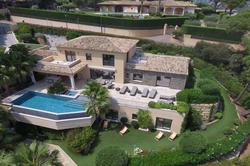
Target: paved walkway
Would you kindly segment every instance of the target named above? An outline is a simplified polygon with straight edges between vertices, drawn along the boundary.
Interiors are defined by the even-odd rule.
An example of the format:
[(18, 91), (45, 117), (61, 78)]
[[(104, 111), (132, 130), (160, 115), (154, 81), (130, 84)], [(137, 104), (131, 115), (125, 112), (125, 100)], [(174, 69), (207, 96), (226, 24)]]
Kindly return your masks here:
[(57, 50), (56, 47), (58, 45), (66, 42), (67, 40), (65, 36), (62, 36), (52, 35), (47, 34), (45, 35), (49, 46), (50, 46), (50, 50)]
[(4, 34), (0, 34), (0, 46), (3, 47), (11, 47), (9, 46), (14, 45), (18, 43), (18, 39), (17, 41), (15, 34), (12, 32), (10, 33)]
[(48, 148), (50, 151), (57, 150), (59, 151), (58, 158), (62, 165), (65, 166), (77, 166), (77, 164), (69, 157), (67, 153), (62, 150), (61, 147), (60, 147), (57, 145), (52, 144), (48, 144)]
[(246, 157), (250, 156), (250, 144), (248, 144), (248, 145), (244, 151), (240, 156), (240, 159), (242, 159)]

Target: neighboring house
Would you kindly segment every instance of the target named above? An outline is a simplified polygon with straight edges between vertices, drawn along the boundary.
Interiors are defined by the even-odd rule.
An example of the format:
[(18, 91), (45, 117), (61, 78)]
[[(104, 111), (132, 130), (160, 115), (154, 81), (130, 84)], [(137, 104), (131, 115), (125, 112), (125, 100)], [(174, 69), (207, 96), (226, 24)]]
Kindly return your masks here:
[[(135, 1), (123, 0), (121, 1), (107, 1), (99, 3), (100, 12), (105, 13), (127, 13), (136, 14), (140, 13), (144, 14), (153, 13), (157, 13), (159, 8), (159, 1), (148, 1), (146, 0), (142, 2), (138, 0)], [(182, 16), (185, 14), (192, 13), (192, 15), (195, 11), (196, 5), (195, 5), (190, 2), (179, 1), (169, 0), (162, 0), (160, 4), (160, 12), (164, 15), (173, 15)]]
[[(182, 123), (184, 119), (185, 115), (181, 114), (174, 110), (162, 109), (152, 109), (147, 106), (150, 101), (159, 101), (163, 95), (168, 97), (175, 98), (177, 92), (184, 89), (187, 79), (190, 59), (186, 57), (148, 54), (149, 53), (143, 53), (142, 49), (136, 47), (138, 40), (101, 36), (84, 36), (71, 40), (57, 46), (57, 51), (45, 50), (38, 50), (35, 52), (44, 58), (38, 62), (34, 70), (35, 73), (58, 76), (62, 77), (66, 81), (70, 82), (72, 89), (82, 89), (84, 84), (93, 78), (105, 86), (111, 82), (114, 88), (109, 88), (110, 96), (110, 108), (113, 112), (106, 117), (109, 119), (119, 121), (121, 117), (127, 117), (129, 121), (136, 120), (138, 109), (145, 109), (150, 110), (154, 125), (158, 130), (172, 131), (180, 133)], [(156, 89), (156, 95), (151, 98), (147, 97), (142, 97), (142, 92), (146, 87), (149, 91), (149, 93)], [(121, 94), (119, 90), (126, 86), (130, 89), (125, 94)], [(137, 86), (138, 90), (135, 95), (131, 95), (132, 88)], [(64, 128), (70, 128), (65, 125)], [(35, 81), (34, 76), (32, 81)]]
[(208, 4), (213, 3), (213, 0), (193, 0), (193, 3), (197, 4), (201, 3), (204, 4)]

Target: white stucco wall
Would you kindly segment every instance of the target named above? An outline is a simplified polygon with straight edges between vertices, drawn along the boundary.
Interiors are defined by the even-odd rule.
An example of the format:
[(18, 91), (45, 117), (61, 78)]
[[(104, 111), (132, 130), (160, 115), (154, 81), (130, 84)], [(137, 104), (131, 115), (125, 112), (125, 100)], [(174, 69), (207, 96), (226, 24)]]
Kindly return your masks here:
[(195, 12), (195, 8), (193, 7), (186, 7), (185, 9), (185, 13), (187, 13), (194, 14)]
[(138, 7), (136, 6), (124, 6), (123, 8), (123, 12), (126, 13), (138, 13), (139, 11), (138, 12)]

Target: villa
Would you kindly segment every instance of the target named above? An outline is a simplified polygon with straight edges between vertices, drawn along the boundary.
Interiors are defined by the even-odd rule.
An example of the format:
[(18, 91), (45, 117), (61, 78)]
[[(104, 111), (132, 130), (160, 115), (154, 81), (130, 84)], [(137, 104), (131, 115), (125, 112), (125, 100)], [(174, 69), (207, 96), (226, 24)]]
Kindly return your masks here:
[[(174, 110), (149, 108), (148, 103), (151, 101), (160, 101), (164, 102), (175, 103), (176, 92), (177, 93), (184, 88), (187, 80), (190, 58), (178, 56), (156, 55), (142, 52), (142, 49), (137, 47), (138, 40), (101, 36), (82, 36), (58, 45), (56, 51), (41, 49), (34, 52), (41, 57), (31, 75), (34, 86), (26, 91), (8, 98), (12, 106), (12, 114), (17, 121), (33, 124), (58, 130), (80, 127), (89, 126), (94, 122), (95, 117), (88, 116), (85, 112), (83, 114), (85, 97), (79, 94), (83, 91), (84, 84), (92, 80), (96, 80), (104, 86), (108, 88), (110, 96), (110, 111), (105, 117), (111, 121), (118, 121), (123, 117), (127, 117), (130, 122), (137, 119), (137, 113), (139, 109), (150, 110), (155, 128), (159, 130), (175, 132), (180, 133), (185, 114), (181, 114)], [(63, 95), (59, 95), (55, 96), (46, 94), (49, 85), (60, 78), (70, 86), (69, 91)], [(46, 80), (36, 82), (36, 74), (44, 75)]]
[[(148, 0), (142, 2), (138, 0), (133, 1), (131, 0), (123, 0), (121, 1), (107, 1), (99, 3), (100, 12), (105, 13), (117, 13), (132, 14), (136, 14), (143, 13), (141, 14), (157, 13), (159, 9), (159, 1), (153, 0), (155, 1), (146, 1)], [(188, 13), (194, 14), (195, 10), (197, 6), (195, 4), (188, 2), (182, 1), (166, 0), (162, 0), (160, 6), (160, 11), (163, 15), (182, 16), (185, 14), (190, 14)]]

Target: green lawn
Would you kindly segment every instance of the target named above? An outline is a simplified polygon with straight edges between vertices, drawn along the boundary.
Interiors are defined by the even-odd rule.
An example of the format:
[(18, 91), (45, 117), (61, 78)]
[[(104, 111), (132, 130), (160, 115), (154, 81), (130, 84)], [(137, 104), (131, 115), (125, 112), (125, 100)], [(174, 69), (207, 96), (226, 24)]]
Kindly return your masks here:
[[(224, 100), (224, 111), (223, 118), (217, 122), (209, 126), (206, 131), (201, 131), (202, 134), (207, 138), (208, 142), (212, 142), (217, 140), (223, 138), (224, 136), (223, 132), (228, 129), (233, 128), (234, 124), (234, 122), (238, 119), (234, 104), (231, 102), (227, 92), (219, 83), (214, 80), (215, 83), (218, 84), (218, 85), (221, 90), (221, 94)], [(200, 72), (197, 70), (195, 70), (196, 80), (199, 80), (200, 78)]]
[[(114, 129), (112, 130), (100, 132), (99, 139), (97, 144), (94, 149), (92, 153), (86, 156), (79, 155), (72, 152), (68, 149), (65, 142), (55, 141), (49, 141), (56, 144), (57, 144), (63, 148), (76, 163), (80, 166), (84, 165), (85, 166), (94, 166), (95, 157), (98, 151), (103, 148), (109, 146), (118, 146), (126, 150), (129, 154), (133, 154), (134, 147), (139, 147), (145, 150), (160, 150), (177, 147), (180, 139), (182, 136), (181, 134), (175, 141), (171, 142), (167, 139), (167, 134), (161, 141), (156, 141), (154, 138), (157, 132), (146, 132), (140, 131), (133, 129), (129, 129), (129, 132), (123, 136), (119, 135), (119, 129)], [(224, 99), (225, 109), (223, 118), (219, 121), (211, 125), (204, 131), (199, 132), (204, 135), (207, 139), (208, 143), (211, 143), (220, 139), (224, 137), (223, 132), (228, 129), (233, 127), (236, 120), (237, 116), (234, 105), (230, 101), (227, 92), (221, 86), (222, 95)], [(196, 71), (196, 76), (199, 80), (199, 72)]]
[(134, 147), (139, 147), (149, 151), (161, 150), (168, 148), (176, 147), (177, 144), (179, 140), (179, 138), (172, 142), (171, 143), (168, 139), (168, 135), (166, 134), (167, 135), (160, 140), (161, 141), (157, 141), (153, 138), (156, 136), (157, 132), (145, 132), (137, 130), (130, 128), (128, 133), (127, 133), (123, 136), (120, 135), (118, 129), (114, 129), (100, 132), (98, 141), (97, 142), (97, 146), (94, 148), (92, 153), (86, 156), (79, 155), (72, 152), (68, 149), (66, 144), (64, 143), (66, 142), (55, 141), (51, 141), (49, 142), (54, 143), (60, 145), (71, 158), (80, 166), (82, 165), (87, 166), (93, 166), (94, 164), (95, 157), (97, 152), (105, 147), (110, 146), (118, 146), (122, 148), (128, 152), (129, 154), (133, 154), (133, 151)]

